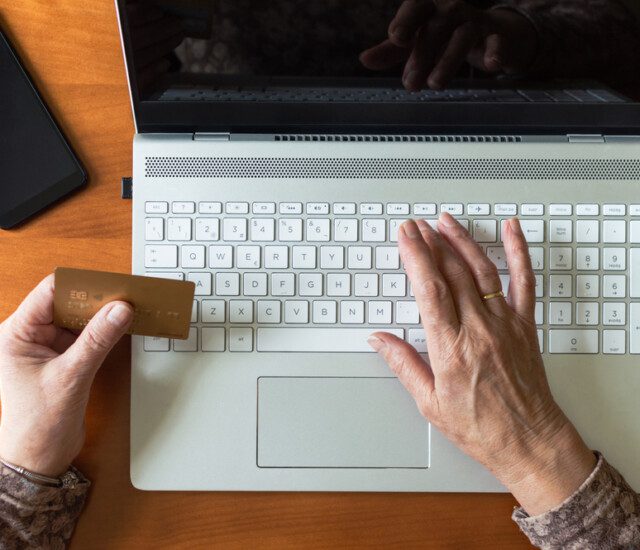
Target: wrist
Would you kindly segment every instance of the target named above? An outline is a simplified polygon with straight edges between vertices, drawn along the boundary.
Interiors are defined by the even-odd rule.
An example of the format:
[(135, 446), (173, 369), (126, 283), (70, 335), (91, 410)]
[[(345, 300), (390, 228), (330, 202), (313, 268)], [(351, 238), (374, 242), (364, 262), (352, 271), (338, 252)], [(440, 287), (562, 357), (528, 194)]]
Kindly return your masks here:
[(4, 429), (0, 428), (0, 459), (13, 465), (21, 467), (30, 472), (49, 477), (58, 477), (67, 472), (71, 464), (71, 460), (65, 456), (60, 456), (52, 451), (51, 447), (47, 448), (43, 448), (28, 438), (14, 437)]

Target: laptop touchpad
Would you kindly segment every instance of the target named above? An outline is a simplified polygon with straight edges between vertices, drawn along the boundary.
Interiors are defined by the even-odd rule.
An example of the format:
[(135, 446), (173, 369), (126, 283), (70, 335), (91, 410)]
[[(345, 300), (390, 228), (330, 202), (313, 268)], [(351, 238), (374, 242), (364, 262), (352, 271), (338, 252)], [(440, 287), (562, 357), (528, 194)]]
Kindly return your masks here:
[(259, 467), (403, 468), (427, 468), (429, 464), (429, 425), (419, 413), (413, 400), (395, 378), (262, 377), (258, 379), (258, 449), (257, 458)]

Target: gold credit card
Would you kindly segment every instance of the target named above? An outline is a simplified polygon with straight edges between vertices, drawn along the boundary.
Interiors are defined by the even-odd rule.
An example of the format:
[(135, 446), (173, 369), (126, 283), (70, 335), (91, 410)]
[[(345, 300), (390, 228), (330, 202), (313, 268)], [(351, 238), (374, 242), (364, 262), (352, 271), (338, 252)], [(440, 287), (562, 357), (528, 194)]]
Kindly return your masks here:
[(55, 273), (54, 314), (54, 324), (69, 329), (81, 330), (104, 305), (115, 300), (125, 301), (131, 304), (135, 311), (134, 320), (128, 333), (132, 334), (181, 339), (188, 338), (195, 286), (192, 282), (70, 268), (56, 268)]

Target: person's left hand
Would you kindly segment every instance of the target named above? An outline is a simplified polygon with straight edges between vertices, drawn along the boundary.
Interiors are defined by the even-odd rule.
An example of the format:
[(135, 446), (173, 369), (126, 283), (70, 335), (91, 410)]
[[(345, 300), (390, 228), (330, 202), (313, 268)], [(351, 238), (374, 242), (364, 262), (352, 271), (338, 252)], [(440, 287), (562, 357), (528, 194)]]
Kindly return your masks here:
[(111, 349), (126, 332), (133, 318), (133, 308), (125, 302), (113, 302), (104, 306), (87, 325), (79, 336), (53, 325), (53, 305), (54, 275), (49, 275), (33, 290), (15, 312), (0, 325), (0, 399), (2, 406), (0, 426), (0, 458), (39, 474), (53, 477), (64, 474), (84, 443), (84, 417), (92, 382), (97, 371)]

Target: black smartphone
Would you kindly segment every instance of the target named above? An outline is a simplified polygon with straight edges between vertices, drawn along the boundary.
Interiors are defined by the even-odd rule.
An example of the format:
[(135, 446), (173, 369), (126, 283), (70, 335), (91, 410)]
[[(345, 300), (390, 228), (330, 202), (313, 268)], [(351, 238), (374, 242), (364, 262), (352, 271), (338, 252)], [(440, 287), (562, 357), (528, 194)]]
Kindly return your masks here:
[(7, 38), (0, 28), (0, 228), (7, 229), (15, 226), (86, 183), (86, 173), (49, 112)]

